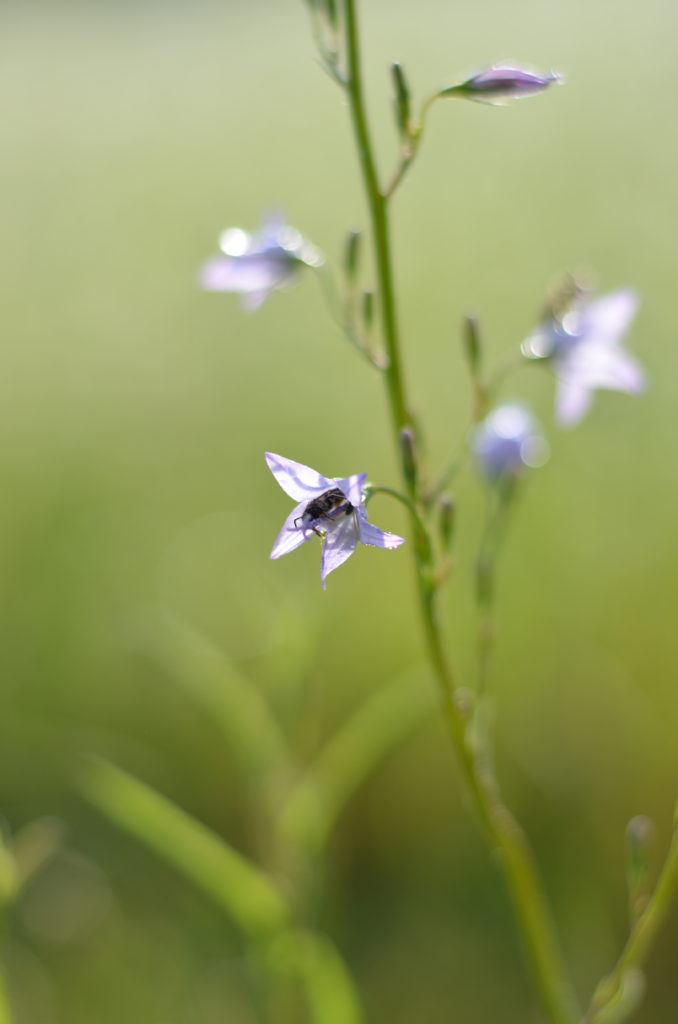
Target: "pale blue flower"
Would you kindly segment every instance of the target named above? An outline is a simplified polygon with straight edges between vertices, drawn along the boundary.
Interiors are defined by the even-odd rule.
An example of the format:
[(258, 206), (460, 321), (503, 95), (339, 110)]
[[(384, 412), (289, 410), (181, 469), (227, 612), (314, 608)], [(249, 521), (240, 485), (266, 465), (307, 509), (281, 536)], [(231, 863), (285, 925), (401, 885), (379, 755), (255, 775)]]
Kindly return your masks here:
[(342, 564), (354, 551), (358, 543), (392, 549), (403, 543), (403, 538), (381, 530), (367, 521), (367, 514), (363, 499), (363, 489), (367, 474), (355, 474), (345, 478), (326, 478), (309, 467), (272, 453), (266, 453), (267, 463), (280, 486), (297, 503), (286, 519), (271, 552), (271, 559), (278, 558), (317, 536), (322, 537), (321, 580), (324, 589), (328, 574)]
[(631, 289), (623, 288), (607, 294), (595, 300), (587, 300), (578, 295), (563, 315), (550, 317), (523, 343), (522, 351), (528, 358), (548, 360), (557, 379), (556, 421), (563, 426), (571, 426), (579, 422), (588, 409), (595, 389), (609, 389), (634, 394), (642, 392), (646, 385), (646, 376), (640, 364), (621, 347), (621, 342), (638, 308), (638, 297)]
[(244, 308), (251, 312), (258, 309), (270, 294), (293, 283), (301, 266), (318, 267), (324, 259), (321, 253), (301, 236), (299, 232), (285, 223), (281, 213), (274, 213), (265, 218), (259, 231), (251, 234), (239, 228), (230, 228), (223, 232), (219, 241), (220, 254), (207, 262), (200, 271), (200, 283), (202, 288), (209, 291), (227, 291), (240, 293)]
[(553, 71), (543, 74), (523, 67), (507, 64), (498, 64), (475, 74), (460, 84), (441, 91), (440, 96), (459, 96), (500, 106), (510, 100), (526, 97), (542, 91), (555, 82), (562, 82), (562, 76)]
[(548, 456), (548, 445), (542, 437), (532, 416), (522, 404), (508, 403), (497, 407), (476, 427), (472, 435), (471, 446), (477, 464), (482, 474), (491, 482), (502, 482), (514, 480), (528, 468), (534, 468), (544, 464)]

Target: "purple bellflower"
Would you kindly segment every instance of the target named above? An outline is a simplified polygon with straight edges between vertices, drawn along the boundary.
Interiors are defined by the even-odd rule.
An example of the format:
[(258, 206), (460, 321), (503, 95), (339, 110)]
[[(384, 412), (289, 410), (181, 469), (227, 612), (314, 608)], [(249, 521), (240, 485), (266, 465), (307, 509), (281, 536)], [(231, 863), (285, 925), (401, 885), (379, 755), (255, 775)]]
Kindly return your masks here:
[(495, 65), (472, 76), (459, 85), (440, 91), (439, 96), (457, 95), (470, 99), (495, 105), (502, 105), (511, 100), (526, 97), (542, 91), (554, 82), (563, 82), (562, 76), (553, 71), (543, 74), (524, 68), (507, 64)]
[(300, 268), (304, 266), (319, 267), (324, 261), (324, 257), (315, 247), (305, 240), (297, 230), (285, 224), (284, 219), (279, 212), (265, 218), (258, 232), (251, 234), (239, 228), (231, 228), (224, 231), (218, 240), (221, 254), (208, 261), (200, 270), (200, 283), (202, 288), (209, 291), (228, 291), (240, 293), (243, 306), (247, 311), (256, 311), (270, 294), (293, 283)]
[(622, 348), (620, 343), (634, 316), (638, 305), (637, 295), (630, 289), (622, 288), (591, 301), (577, 296), (563, 315), (547, 318), (522, 345), (522, 352), (527, 358), (548, 360), (556, 376), (556, 421), (562, 426), (571, 426), (579, 422), (589, 408), (594, 389), (609, 389), (634, 394), (642, 392), (646, 385), (645, 373), (637, 361)]
[(276, 559), (293, 550), (316, 535), (322, 537), (321, 580), (324, 589), (328, 574), (342, 564), (355, 550), (358, 543), (392, 549), (403, 543), (403, 538), (381, 530), (368, 521), (362, 493), (367, 474), (355, 474), (345, 478), (326, 478), (309, 467), (272, 453), (265, 453), (268, 466), (282, 489), (297, 503), (286, 519), (271, 552), (270, 558)]
[(475, 429), (472, 436), (471, 445), (476, 462), (482, 474), (492, 483), (513, 481), (528, 468), (535, 468), (546, 463), (549, 452), (547, 443), (540, 435), (534, 419), (523, 405), (516, 403), (508, 403), (495, 408)]

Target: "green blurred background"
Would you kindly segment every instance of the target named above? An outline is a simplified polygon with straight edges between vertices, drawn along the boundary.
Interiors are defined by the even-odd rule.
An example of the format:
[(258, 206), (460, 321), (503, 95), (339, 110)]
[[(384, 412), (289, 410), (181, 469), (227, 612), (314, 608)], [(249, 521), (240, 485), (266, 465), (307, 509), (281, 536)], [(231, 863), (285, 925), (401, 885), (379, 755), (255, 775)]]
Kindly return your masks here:
[[(3, 357), (0, 432), (3, 687), (0, 720), (0, 810), (12, 831), (38, 816), (57, 815), (68, 824), (64, 850), (33, 881), (13, 914), (9, 964), (18, 1024), (248, 1024), (256, 1020), (242, 939), (226, 918), (192, 884), (89, 807), (75, 791), (85, 754), (103, 755), (150, 783), (247, 853), (257, 851), (253, 787), (239, 770), (214, 720), (177, 679), (167, 653), (167, 613), (210, 638), (271, 701), (303, 765), (360, 700), (406, 669), (430, 695), (430, 713), (350, 801), (329, 846), (315, 920), (340, 948), (355, 976), (370, 1022), (538, 1021), (501, 880), (465, 804), (422, 657), (408, 552), (361, 551), (320, 590), (316, 544), (272, 564), (267, 554), (290, 504), (269, 476), (261, 453), (269, 448), (335, 476), (364, 470), (383, 484), (397, 481), (380, 385), (329, 322), (312, 276), (247, 317), (235, 297), (200, 293), (195, 274), (226, 225), (257, 226), (263, 208), (282, 204), (292, 222), (335, 259), (347, 228), (362, 225), (365, 215), (343, 99), (317, 65), (302, 2), (27, 2), (4, 5), (0, 68), (3, 120)], [(549, 432), (553, 458), (527, 485), (502, 560), (497, 658), (498, 756), (508, 798), (534, 841), (582, 998), (611, 964), (626, 935), (622, 837), (627, 819), (643, 811), (656, 820), (660, 854), (668, 841), (678, 765), (676, 465), (677, 265), (676, 11), (669, 1), (421, 0), (417, 5), (373, 0), (362, 4), (370, 105), (385, 171), (395, 155), (387, 72), (389, 60), (401, 59), (419, 96), (490, 62), (508, 58), (567, 73), (568, 86), (505, 110), (452, 102), (434, 107), (423, 153), (396, 202), (397, 266), (408, 370), (415, 404), (427, 426), (431, 461), (440, 466), (466, 423), (469, 399), (458, 339), (462, 314), (478, 313), (489, 351), (498, 356), (526, 336), (554, 274), (571, 267), (595, 267), (601, 289), (633, 284), (644, 301), (630, 341), (652, 378), (643, 400), (602, 393), (582, 426), (563, 434), (551, 430), (552, 382), (537, 372), (514, 379), (506, 394), (528, 394)], [(484, 495), (471, 473), (459, 485), (459, 550), (448, 615), (461, 673), (472, 666), (475, 615), (469, 599), (471, 557), (479, 535)], [(642, 1022), (676, 1022), (678, 917), (675, 913), (652, 958)], [(384, 529), (406, 529), (400, 508), (379, 497), (373, 517)]]

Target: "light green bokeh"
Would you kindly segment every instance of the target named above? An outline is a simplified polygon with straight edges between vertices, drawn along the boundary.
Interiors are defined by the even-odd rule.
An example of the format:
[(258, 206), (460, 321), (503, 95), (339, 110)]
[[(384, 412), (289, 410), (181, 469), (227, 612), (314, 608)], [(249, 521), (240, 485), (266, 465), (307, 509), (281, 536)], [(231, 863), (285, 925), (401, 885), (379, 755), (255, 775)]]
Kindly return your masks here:
[[(115, 896), (107, 919), (61, 946), (19, 917), (13, 973), (25, 1024), (252, 1021), (239, 940), (190, 887), (80, 805), (70, 783), (81, 754), (103, 754), (145, 779), (242, 848), (250, 848), (249, 791), (215, 727), (155, 656), (148, 629), (159, 605), (195, 625), (238, 661), (270, 698), (295, 747), (309, 755), (359, 699), (420, 658), (420, 643), (408, 553), (363, 550), (320, 589), (317, 545), (271, 564), (267, 554), (290, 504), (269, 476), (261, 454), (268, 448), (336, 475), (365, 470), (378, 483), (396, 482), (380, 386), (329, 322), (311, 275), (288, 294), (275, 294), (256, 317), (243, 314), (234, 296), (205, 295), (196, 288), (196, 271), (228, 224), (255, 227), (265, 207), (283, 205), (292, 221), (335, 260), (346, 228), (363, 224), (364, 211), (343, 101), (315, 61), (303, 3), (7, 3), (0, 52), (3, 105), (3, 369), (0, 375), (0, 544), (4, 661), (0, 748), (2, 809), (14, 827), (39, 814), (61, 813), (70, 823), (71, 845), (105, 869)], [(397, 267), (408, 371), (435, 465), (441, 464), (466, 422), (469, 396), (458, 339), (462, 314), (477, 313), (489, 352), (499, 355), (530, 330), (553, 275), (572, 267), (594, 267), (602, 290), (630, 283), (643, 297), (629, 344), (648, 368), (652, 387), (642, 401), (602, 393), (584, 424), (567, 434), (551, 430), (552, 383), (529, 371), (506, 391), (529, 394), (550, 434), (552, 461), (525, 488), (502, 561), (496, 670), (501, 764), (509, 797), (533, 835), (583, 993), (610, 963), (624, 934), (623, 828), (641, 810), (658, 819), (660, 843), (666, 840), (677, 771), (676, 506), (677, 244), (676, 8), (665, 2), (374, 3), (363, 3), (370, 103), (385, 169), (395, 153), (386, 73), (390, 59), (402, 60), (417, 95), (504, 57), (565, 72), (568, 85), (505, 110), (451, 102), (434, 108), (420, 161), (396, 201)], [(442, 731), (433, 720), (402, 747), (350, 806), (333, 846), (320, 919), (348, 958), (374, 1021), (527, 1020), (532, 1012), (503, 891), (462, 803)], [(459, 551), (448, 616), (462, 671), (469, 672), (474, 647), (469, 568), (482, 514), (482, 494), (471, 474), (459, 486)], [(665, 934), (643, 1020), (673, 1024), (676, 993)], [(375, 522), (397, 532), (406, 528), (400, 508), (380, 496), (373, 504)]]

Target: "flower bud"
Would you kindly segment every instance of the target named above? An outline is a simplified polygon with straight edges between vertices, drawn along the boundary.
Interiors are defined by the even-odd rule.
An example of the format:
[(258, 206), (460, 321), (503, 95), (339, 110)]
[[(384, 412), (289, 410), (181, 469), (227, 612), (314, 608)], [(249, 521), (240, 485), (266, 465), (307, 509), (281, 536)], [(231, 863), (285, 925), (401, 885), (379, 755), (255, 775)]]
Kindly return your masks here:
[(404, 426), (400, 432), (400, 442), (403, 472), (408, 485), (412, 488), (416, 488), (417, 474), (417, 470), (415, 444), (415, 437), (413, 429), (409, 426)]
[(480, 368), (482, 351), (481, 346), (477, 319), (472, 316), (465, 316), (463, 325), (464, 327), (463, 336), (464, 350), (472, 376), (476, 377)]
[(519, 477), (526, 468), (535, 468), (544, 464), (547, 460), (549, 452), (547, 443), (539, 434), (534, 420), (525, 407), (515, 402), (497, 407), (478, 425), (473, 434), (471, 443), (476, 462), (483, 475), (491, 482), (509, 482)]
[(495, 65), (472, 76), (459, 85), (442, 90), (438, 93), (438, 97), (457, 96), (500, 106), (508, 100), (526, 97), (542, 91), (554, 82), (563, 82), (562, 76), (553, 71), (543, 74), (513, 65)]
[(456, 506), (453, 498), (448, 494), (443, 494), (440, 499), (439, 504), (439, 531), (442, 547), (445, 552), (449, 551), (453, 540), (456, 521)]
[(391, 71), (395, 90), (394, 102), (396, 122), (401, 135), (406, 139), (410, 133), (410, 93), (401, 63), (395, 62), (391, 66)]
[(344, 254), (344, 268), (348, 282), (353, 282), (357, 274), (360, 254), (361, 240), (362, 236), (360, 231), (356, 230), (350, 230), (347, 236)]
[(362, 292), (362, 320), (365, 331), (369, 334), (373, 326), (374, 318), (374, 293), (368, 289)]

